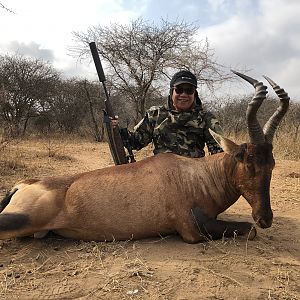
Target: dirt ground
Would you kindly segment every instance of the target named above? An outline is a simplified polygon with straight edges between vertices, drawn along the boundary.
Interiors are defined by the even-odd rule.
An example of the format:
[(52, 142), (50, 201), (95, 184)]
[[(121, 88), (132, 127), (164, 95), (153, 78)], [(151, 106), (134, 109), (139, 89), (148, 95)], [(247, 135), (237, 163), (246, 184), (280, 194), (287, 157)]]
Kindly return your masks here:
[[(0, 241), (0, 299), (181, 299), (300, 299), (300, 208), (300, 161), (277, 160), (272, 180), (271, 193), (274, 221), (272, 227), (264, 230), (258, 228), (258, 237), (252, 241), (237, 237), (193, 245), (184, 243), (179, 236), (171, 236), (135, 241), (106, 243), (68, 240), (52, 234), (43, 239), (24, 238)], [(112, 163), (107, 145), (87, 142), (65, 141), (40, 141), (20, 142), (8, 145), (0, 153), (0, 196), (2, 197), (15, 181), (25, 178), (47, 175), (68, 174), (104, 167)], [(252, 221), (250, 207), (243, 198), (222, 215), (232, 220), (241, 220)], [(150, 153), (139, 153), (138, 160)]]

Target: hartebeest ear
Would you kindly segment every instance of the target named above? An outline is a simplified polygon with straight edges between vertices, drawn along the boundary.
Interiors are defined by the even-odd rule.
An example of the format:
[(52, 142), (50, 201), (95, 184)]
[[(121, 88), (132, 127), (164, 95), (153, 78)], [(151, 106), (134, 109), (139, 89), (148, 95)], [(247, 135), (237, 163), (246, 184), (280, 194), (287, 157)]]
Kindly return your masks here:
[(217, 142), (222, 148), (224, 151), (224, 152), (228, 153), (236, 151), (239, 149), (239, 146), (232, 141), (227, 138), (224, 137), (210, 129), (209, 130), (210, 133)]

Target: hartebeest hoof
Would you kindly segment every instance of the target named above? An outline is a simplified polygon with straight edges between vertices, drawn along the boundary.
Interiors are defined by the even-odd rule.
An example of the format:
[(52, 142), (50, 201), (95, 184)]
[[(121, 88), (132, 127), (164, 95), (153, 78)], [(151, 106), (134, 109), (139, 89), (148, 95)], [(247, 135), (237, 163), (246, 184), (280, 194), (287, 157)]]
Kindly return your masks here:
[(252, 223), (246, 222), (236, 222), (220, 220), (208, 217), (203, 211), (203, 210), (198, 207), (195, 207), (191, 209), (192, 216), (197, 225), (197, 227), (200, 233), (213, 240), (223, 238), (221, 237), (247, 236), (247, 239), (251, 240), (255, 238), (256, 234), (256, 230)]
[(248, 240), (253, 240), (257, 235), (257, 231), (254, 225), (250, 223), (246, 222), (241, 222), (241, 228), (236, 231), (236, 233), (238, 236), (242, 236)]

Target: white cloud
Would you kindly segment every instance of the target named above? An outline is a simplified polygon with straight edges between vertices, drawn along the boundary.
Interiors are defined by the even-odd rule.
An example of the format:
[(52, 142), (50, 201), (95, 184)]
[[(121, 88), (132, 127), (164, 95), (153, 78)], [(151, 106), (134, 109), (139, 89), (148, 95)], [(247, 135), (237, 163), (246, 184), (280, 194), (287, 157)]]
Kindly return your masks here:
[(272, 78), (282, 86), (289, 91), (293, 98), (300, 99), (300, 86), (295, 83), (295, 74), (299, 78), (300, 73), (299, 69), (300, 59), (299, 51), (300, 45), (300, 2), (297, 1), (265, 0), (260, 1), (259, 11), (256, 15), (250, 14), (248, 17), (245, 12), (233, 16), (221, 23), (199, 30), (199, 37), (207, 36), (213, 47), (220, 62), (229, 67), (251, 69), (250, 75), (255, 77), (264, 74)]
[(1, 31), (0, 54), (12, 53), (16, 53), (27, 55), (52, 61), (55, 67), (71, 75), (85, 76), (85, 72), (89, 72), (85, 65), (81, 65), (77, 60), (68, 55), (68, 48), (72, 43), (73, 36), (72, 31), (86, 31), (88, 27), (100, 24), (103, 25), (115, 22), (122, 23), (126, 23), (130, 20), (136, 18), (137, 14), (133, 11), (129, 9), (124, 9), (124, 1), (116, 0), (90, 0), (85, 2), (76, 0), (72, 1), (68, 1), (54, 0), (50, 1), (30, 0), (25, 1), (19, 0), (11, 0), (9, 5), (15, 14), (0, 10), (0, 27), (6, 29)]
[(72, 31), (86, 31), (88, 27), (113, 23), (126, 23), (140, 16), (149, 21), (158, 21), (162, 18), (183, 20), (189, 23), (194, 22), (200, 26), (199, 35), (200, 40), (207, 37), (215, 50), (217, 61), (229, 67), (251, 69), (250, 76), (258, 76), (265, 74), (272, 78), (291, 93), (293, 98), (300, 97), (300, 85), (296, 82), (300, 75), (300, 0), (200, 0), (175, 0), (171, 3), (167, 1), (155, 0), (91, 0), (83, 2), (78, 0), (69, 1), (55, 0), (50, 1), (30, 0), (9, 0), (9, 7), (17, 13), (13, 14), (0, 9), (0, 25), (1, 29), (0, 53), (6, 53), (18, 49), (19, 53), (46, 58), (48, 60), (53, 61), (53, 65), (67, 74), (91, 77), (93, 66), (82, 65), (73, 58), (67, 55), (67, 48), (72, 45)]
[(13, 41), (6, 45), (7, 51), (26, 56), (33, 57), (38, 59), (42, 59), (46, 61), (53, 62), (54, 60), (54, 55), (52, 50), (48, 49), (42, 49), (40, 45), (34, 42), (26, 43), (21, 43), (17, 41)]

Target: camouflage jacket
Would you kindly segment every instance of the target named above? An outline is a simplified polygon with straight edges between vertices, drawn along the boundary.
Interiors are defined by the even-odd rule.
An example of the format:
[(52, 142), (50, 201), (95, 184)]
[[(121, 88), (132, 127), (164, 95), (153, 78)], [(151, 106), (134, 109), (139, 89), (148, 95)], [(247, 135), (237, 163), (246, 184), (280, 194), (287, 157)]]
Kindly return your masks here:
[(223, 134), (222, 128), (217, 120), (211, 112), (201, 110), (198, 106), (189, 111), (183, 112), (178, 112), (171, 110), (164, 106), (152, 106), (146, 113), (144, 118), (135, 126), (134, 131), (129, 133), (130, 135), (129, 139), (133, 149), (139, 150), (152, 142), (154, 143), (154, 154), (160, 153), (171, 152), (179, 155), (191, 157), (201, 157), (205, 156), (204, 148), (206, 144), (211, 155), (223, 151), (208, 131), (209, 128), (218, 133)]

